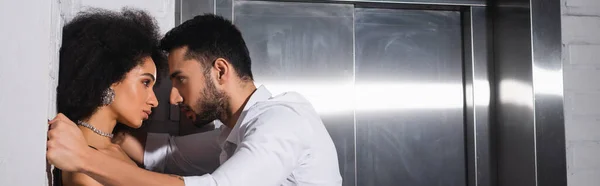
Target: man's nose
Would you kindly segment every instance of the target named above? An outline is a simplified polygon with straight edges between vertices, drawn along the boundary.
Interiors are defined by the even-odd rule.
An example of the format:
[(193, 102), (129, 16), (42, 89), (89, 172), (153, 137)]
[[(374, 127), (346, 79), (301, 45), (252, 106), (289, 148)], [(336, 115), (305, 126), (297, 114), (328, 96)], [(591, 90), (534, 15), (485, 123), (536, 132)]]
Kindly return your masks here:
[(182, 103), (183, 102), (183, 98), (180, 94), (177, 88), (173, 87), (170, 94), (170, 103), (174, 105), (178, 105)]

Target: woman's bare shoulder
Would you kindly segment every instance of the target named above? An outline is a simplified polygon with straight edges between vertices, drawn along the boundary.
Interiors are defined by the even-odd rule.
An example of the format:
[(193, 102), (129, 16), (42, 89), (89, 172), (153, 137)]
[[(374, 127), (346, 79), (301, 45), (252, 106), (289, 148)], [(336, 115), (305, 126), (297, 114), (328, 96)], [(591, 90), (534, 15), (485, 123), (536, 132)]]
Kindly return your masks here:
[[(62, 172), (62, 180), (64, 186), (103, 186), (92, 178), (82, 173), (66, 172)], [(101, 149), (97, 149), (100, 151), (97, 153), (103, 153), (107, 155), (118, 159), (128, 163), (134, 166), (137, 166), (134, 161), (130, 159), (124, 151), (117, 145), (112, 145), (107, 148)]]
[(104, 153), (112, 157), (116, 158), (132, 165), (137, 166), (135, 162), (131, 159), (119, 145), (113, 144), (107, 148), (103, 149), (98, 149), (103, 153)]
[(102, 186), (102, 185), (92, 178), (82, 173), (66, 172), (62, 172), (62, 177), (63, 185), (66, 186)]

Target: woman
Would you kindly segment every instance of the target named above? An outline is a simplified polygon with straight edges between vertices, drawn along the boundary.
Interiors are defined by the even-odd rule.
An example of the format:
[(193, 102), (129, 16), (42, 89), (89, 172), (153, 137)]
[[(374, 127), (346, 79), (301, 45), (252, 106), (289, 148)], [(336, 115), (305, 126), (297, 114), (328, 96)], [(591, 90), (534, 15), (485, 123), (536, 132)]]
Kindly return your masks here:
[[(132, 128), (139, 128), (144, 120), (148, 119), (151, 109), (159, 105), (153, 89), (158, 76), (166, 68), (164, 56), (158, 48), (159, 33), (153, 18), (143, 11), (127, 9), (117, 12), (95, 9), (90, 11), (79, 14), (63, 28), (63, 38), (60, 50), (59, 84), (57, 90), (57, 98), (58, 112), (62, 113), (77, 123), (90, 147), (98, 150), (98, 153), (105, 153), (129, 163), (133, 166), (137, 166), (119, 146), (113, 143), (112, 138), (113, 129), (118, 125), (125, 125)], [(55, 185), (101, 185), (92, 178), (80, 173), (62, 172), (59, 170), (55, 172)]]

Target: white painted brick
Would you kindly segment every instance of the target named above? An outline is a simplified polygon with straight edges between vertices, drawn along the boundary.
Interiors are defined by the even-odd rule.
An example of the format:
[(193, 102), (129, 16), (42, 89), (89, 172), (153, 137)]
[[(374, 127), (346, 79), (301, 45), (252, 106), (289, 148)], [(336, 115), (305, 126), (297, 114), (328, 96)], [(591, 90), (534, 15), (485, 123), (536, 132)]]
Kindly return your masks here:
[(570, 174), (569, 173), (567, 177), (568, 179), (568, 186), (598, 186), (600, 182), (600, 171), (598, 170), (591, 170), (587, 171), (583, 171), (577, 172)]
[(600, 8), (600, 1), (596, 0), (565, 0), (567, 8), (568, 7), (578, 7), (580, 8), (585, 7), (596, 8)]
[(579, 115), (569, 116), (565, 117), (565, 123), (566, 137), (568, 140), (581, 141), (591, 141), (593, 140), (600, 141), (600, 116), (596, 115), (591, 116)]
[(52, 12), (54, 5), (59, 1), (43, 1), (22, 0), (18, 1), (0, 1), (0, 25), (4, 26), (0, 30), (0, 74), (0, 130), (2, 134), (0, 138), (0, 185), (6, 186), (21, 185), (41, 186), (47, 185), (45, 169), (46, 164), (45, 157), (48, 107), (50, 98), (48, 94), (49, 71), (48, 66), (55, 56), (49, 48), (54, 45), (52, 25), (51, 17), (59, 12)]
[(566, 91), (565, 96), (564, 106), (565, 114), (572, 115), (576, 114), (579, 115), (600, 115), (600, 92), (574, 92)]
[(586, 43), (595, 44), (600, 44), (600, 17), (584, 16), (562, 16), (562, 31), (563, 43), (568, 44), (588, 44)]
[(568, 186), (600, 186), (600, 149), (600, 82), (600, 33), (600, 0), (561, 0), (563, 53), (565, 130), (567, 142), (566, 152), (567, 160)]
[(564, 54), (569, 56), (568, 61), (571, 64), (593, 64), (600, 65), (600, 45), (591, 45), (571, 44), (573, 45), (568, 45), (568, 54)]
[(581, 143), (572, 144), (571, 148), (572, 152), (573, 164), (573, 171), (584, 170), (592, 170), (596, 169), (596, 170), (600, 169), (600, 158), (597, 157), (600, 155), (600, 142), (579, 142)]
[(163, 34), (175, 26), (175, 13), (174, 15), (175, 0), (157, 0), (153, 1), (141, 0), (72, 0), (71, 4), (70, 19), (77, 12), (91, 7), (108, 9), (115, 10), (119, 10), (124, 7), (129, 7), (146, 10), (148, 12), (156, 19), (161, 31)]
[(53, 119), (57, 113), (56, 102), (57, 99), (56, 94), (56, 90), (58, 83), (59, 61), (59, 50), (61, 45), (62, 37), (62, 28), (64, 24), (64, 17), (62, 13), (62, 7), (60, 4), (59, 0), (52, 0), (52, 5), (51, 9), (52, 15), (50, 15), (51, 19), (50, 31), (51, 35), (50, 39), (51, 41), (49, 48), (51, 59), (48, 64), (49, 73), (48, 84), (48, 94), (49, 100), (47, 109), (48, 115), (48, 119)]
[(600, 78), (600, 65), (587, 65), (577, 66), (566, 64), (564, 65), (563, 73), (564, 87), (565, 91), (600, 91), (600, 83), (596, 83)]
[(564, 8), (567, 9), (562, 13), (569, 15), (600, 15), (600, 1), (596, 0), (566, 0), (564, 6), (565, 4)]
[(573, 142), (568, 140), (566, 142), (566, 153), (567, 173), (570, 174), (573, 172), (573, 165), (572, 150), (571, 150), (573, 145), (572, 144), (577, 142)]

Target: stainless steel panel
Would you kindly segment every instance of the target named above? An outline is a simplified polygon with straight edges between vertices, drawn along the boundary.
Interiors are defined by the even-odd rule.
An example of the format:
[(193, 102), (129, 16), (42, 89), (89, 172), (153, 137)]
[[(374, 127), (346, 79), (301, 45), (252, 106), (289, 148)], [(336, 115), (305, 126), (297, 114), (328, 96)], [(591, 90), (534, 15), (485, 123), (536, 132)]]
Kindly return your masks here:
[(545, 0), (531, 0), (531, 11), (532, 29), (531, 33), (533, 66), (532, 75), (533, 93), (535, 97), (534, 102), (536, 149), (536, 156), (537, 185), (552, 186), (567, 186), (567, 181), (565, 139), (565, 132), (563, 106), (563, 76), (561, 56), (562, 43), (561, 38), (561, 7), (560, 0), (549, 1)]
[[(198, 15), (209, 13), (215, 13), (216, 7), (215, 0), (176, 0), (175, 6), (176, 12), (176, 24), (178, 25)], [(185, 135), (202, 132), (214, 129), (214, 125), (207, 125), (201, 128), (196, 127), (192, 122), (192, 121), (183, 115), (179, 114), (179, 108), (176, 106), (171, 106), (170, 110), (171, 114), (171, 117), (179, 117), (179, 130), (177, 135)]]
[(338, 3), (384, 3), (403, 4), (426, 5), (439, 5), (462, 6), (487, 6), (487, 0), (241, 0), (242, 1), (276, 1), (299, 2), (315, 2)]
[(216, 6), (215, 1), (216, 0), (180, 0), (180, 7), (178, 7), (181, 11), (181, 18), (182, 22), (184, 22), (194, 17), (195, 16), (200, 15), (206, 13), (215, 13)]
[(491, 58), (490, 25), (488, 21), (487, 11), (485, 7), (471, 7), (463, 13), (465, 60), (465, 96), (466, 115), (467, 160), (468, 185), (475, 186), (488, 186), (495, 185), (495, 176), (496, 172), (495, 159), (493, 148), (493, 136), (491, 132), (493, 120), (493, 110), (494, 108), (492, 96), (493, 92), (492, 88), (493, 64)]
[(216, 10), (215, 14), (222, 16), (227, 19), (232, 20), (233, 16), (233, 0), (215, 0), (216, 2)]
[(175, 5), (174, 9), (175, 15), (175, 22), (174, 20), (175, 26), (176, 26), (182, 23), (182, 16), (183, 16), (181, 11), (182, 1), (187, 1), (185, 0), (175, 0)]
[(506, 186), (531, 186), (536, 185), (535, 176), (535, 148), (533, 100), (531, 52), (529, 9), (525, 8), (506, 8), (495, 9), (494, 34), (494, 55), (497, 86), (497, 139), (498, 173), (499, 185)]
[(365, 186), (369, 185), (454, 186), (462, 186), (466, 184), (465, 163), (465, 141), (464, 134), (462, 50), (461, 19), (459, 12), (450, 11), (397, 10), (381, 9), (355, 9), (356, 43), (356, 113), (357, 185)]
[(499, 185), (514, 186), (555, 185), (566, 185), (566, 175), (562, 80), (560, 21), (560, 1), (524, 0), (500, 0), (493, 4), (494, 13), (494, 48), (498, 94), (497, 98), (498, 110), (498, 173)]
[(252, 70), (257, 84), (263, 84), (275, 94), (285, 91), (296, 91), (304, 95), (314, 106), (320, 114), (337, 148), (341, 173), (344, 180), (343, 185), (349, 186), (354, 185), (355, 173), (354, 121), (352, 104), (353, 72), (353, 5), (345, 5), (271, 2), (241, 1), (234, 1), (234, 21), (243, 34), (249, 49), (253, 63)]

